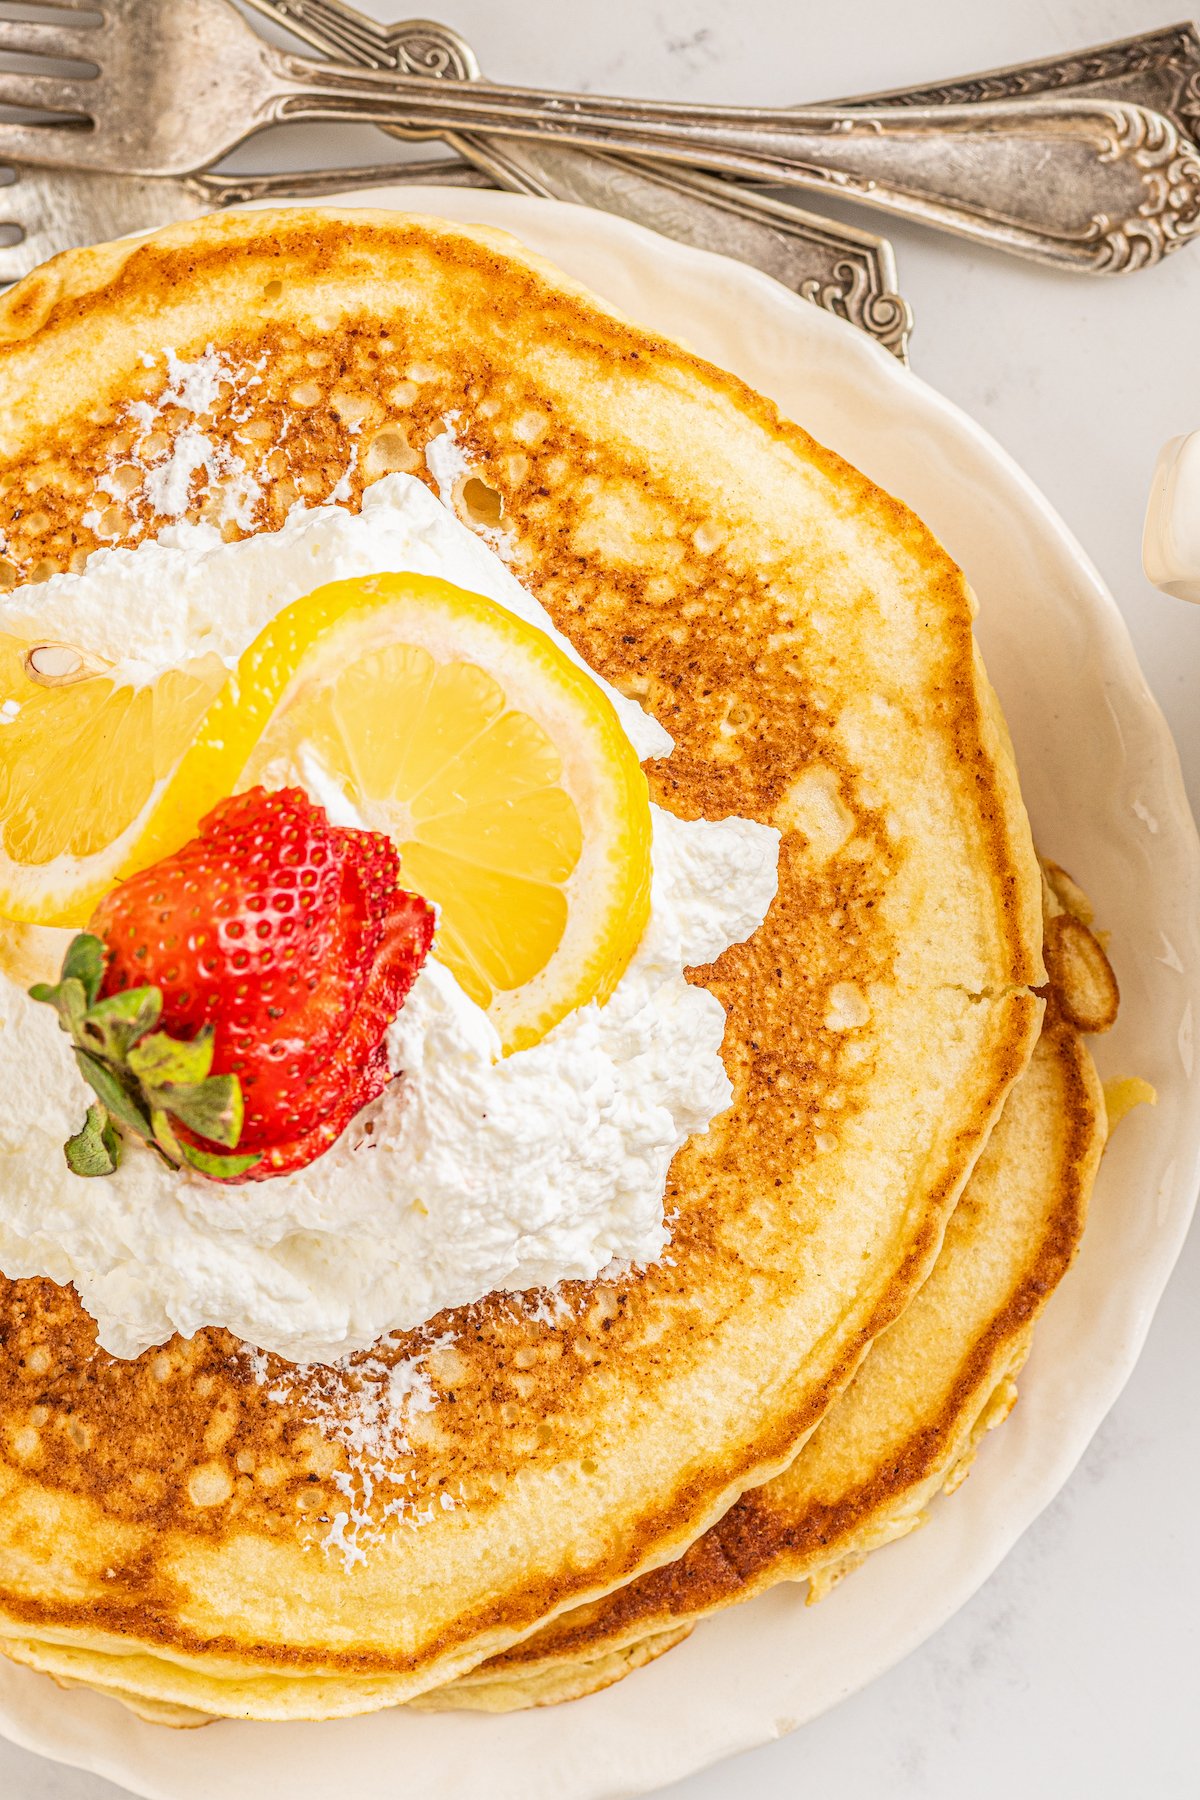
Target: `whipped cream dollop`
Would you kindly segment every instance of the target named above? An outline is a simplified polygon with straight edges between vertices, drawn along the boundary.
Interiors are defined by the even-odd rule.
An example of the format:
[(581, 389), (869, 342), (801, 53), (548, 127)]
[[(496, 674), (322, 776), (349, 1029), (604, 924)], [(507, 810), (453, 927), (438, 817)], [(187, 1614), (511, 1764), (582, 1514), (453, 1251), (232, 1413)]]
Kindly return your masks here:
[[(608, 1002), (579, 1007), (534, 1047), (503, 1058), (495, 1029), (433, 952), (387, 1038), (395, 1080), (322, 1158), (295, 1174), (231, 1189), (171, 1170), (134, 1143), (114, 1176), (84, 1180), (67, 1170), (61, 1144), (79, 1125), (87, 1097), (53, 1013), (6, 975), (0, 981), (0, 1268), (10, 1278), (39, 1275), (75, 1285), (106, 1350), (130, 1357), (172, 1335), (215, 1324), (296, 1362), (331, 1361), (496, 1289), (521, 1290), (595, 1276), (612, 1263), (657, 1259), (669, 1241), (662, 1196), (677, 1149), (728, 1106), (732, 1093), (720, 1055), (725, 1013), (715, 997), (683, 976), (756, 930), (775, 895), (778, 833), (745, 819), (687, 822), (653, 809), (651, 917), (638, 949)], [(439, 575), (512, 608), (578, 657), (503, 563), (414, 478), (396, 475), (368, 490), (360, 515), (335, 507), (294, 513), (282, 531), (225, 546), (205, 527), (173, 528), (166, 541), (96, 554), (81, 573), (15, 592), (0, 603), (0, 630), (59, 638), (155, 670), (211, 649), (232, 662), (278, 610), (323, 582), (392, 569)], [(665, 754), (671, 739), (634, 704), (607, 688), (640, 756)], [(50, 977), (69, 934), (46, 934)]]

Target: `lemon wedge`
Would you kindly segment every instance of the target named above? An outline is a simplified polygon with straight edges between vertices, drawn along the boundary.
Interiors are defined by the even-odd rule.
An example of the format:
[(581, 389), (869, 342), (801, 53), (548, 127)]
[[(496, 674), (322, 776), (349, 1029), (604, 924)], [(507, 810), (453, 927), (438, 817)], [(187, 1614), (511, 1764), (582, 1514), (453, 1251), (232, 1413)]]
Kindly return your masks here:
[(193, 732), (193, 740), (160, 792), (117, 873), (126, 876), (186, 843), (209, 808), (236, 789), (301, 783), (341, 821), (387, 832), (400, 848), (402, 880), (440, 908), (435, 953), (492, 1019), (506, 1052), (533, 1044), (572, 1009), (611, 994), (641, 937), (649, 914), (651, 823), (646, 779), (608, 698), (591, 677), (540, 631), (503, 607), (436, 578), (387, 574), (327, 585), (287, 607), (258, 635)]
[(0, 634), (0, 915), (17, 922), (72, 925), (85, 922), (96, 900), (111, 887), (153, 813), (169, 777), (229, 674), (224, 662), (210, 654), (151, 677), (133, 667), (107, 666), (68, 645), (27, 642)]

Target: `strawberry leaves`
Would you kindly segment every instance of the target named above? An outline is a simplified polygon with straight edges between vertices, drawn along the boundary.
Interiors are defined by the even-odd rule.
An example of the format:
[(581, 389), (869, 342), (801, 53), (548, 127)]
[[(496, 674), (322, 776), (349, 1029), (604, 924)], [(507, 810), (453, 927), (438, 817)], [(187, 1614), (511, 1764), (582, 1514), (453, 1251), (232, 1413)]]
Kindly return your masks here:
[[(40, 983), (29, 989), (32, 999), (55, 1007), (61, 1028), (70, 1036), (78, 1069), (95, 1095), (82, 1128), (63, 1147), (71, 1171), (84, 1176), (109, 1175), (120, 1165), (121, 1141), (118, 1126), (145, 1142), (173, 1169), (186, 1165), (213, 1179), (234, 1179), (259, 1163), (260, 1156), (222, 1154), (236, 1148), (243, 1126), (243, 1096), (236, 1075), (212, 1075), (215, 1030), (208, 1025), (189, 1040), (179, 1040), (156, 1028), (164, 1010), (161, 990), (154, 985), (128, 989), (98, 1000), (109, 953), (99, 937), (81, 932), (68, 947), (57, 984)], [(204, 1146), (191, 1142), (192, 1135), (205, 1141)]]
[(68, 1166), (73, 1172), (82, 1176), (97, 1176), (112, 1174), (119, 1165), (121, 1154), (121, 1140), (102, 1104), (93, 1104), (88, 1107), (83, 1129), (66, 1142), (64, 1149)]
[[(158, 1113), (169, 1113), (191, 1132), (231, 1149), (239, 1142), (243, 1121), (243, 1103), (240, 1082), (234, 1074), (210, 1075), (214, 1051), (214, 1028), (208, 1025), (191, 1041), (177, 1041), (161, 1031), (149, 1034), (129, 1052), (128, 1063), (153, 1107), (152, 1120)], [(186, 1144), (181, 1150), (186, 1160), (191, 1161)]]
[(56, 989), (42, 983), (29, 991), (36, 1000), (52, 1000), (72, 982), (78, 983), (86, 1006), (91, 1006), (97, 998), (103, 978), (105, 966), (105, 951), (101, 941), (87, 933), (80, 933), (73, 939), (66, 952), (60, 975), (60, 983)]

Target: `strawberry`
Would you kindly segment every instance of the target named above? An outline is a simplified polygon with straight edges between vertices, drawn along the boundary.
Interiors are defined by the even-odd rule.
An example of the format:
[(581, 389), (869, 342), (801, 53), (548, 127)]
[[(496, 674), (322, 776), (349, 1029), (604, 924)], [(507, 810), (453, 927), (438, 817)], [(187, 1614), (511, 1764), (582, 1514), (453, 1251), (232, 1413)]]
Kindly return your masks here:
[(108, 894), (68, 953), (58, 986), (30, 990), (57, 1007), (83, 1073), (98, 1097), (82, 1132), (67, 1145), (68, 1162), (81, 1173), (109, 1173), (119, 1154), (118, 1123), (144, 1138), (176, 1165), (185, 1162), (217, 1180), (256, 1181), (298, 1169), (322, 1154), (390, 1079), (384, 1034), (402, 1005), (433, 940), (434, 914), (425, 901), (398, 888), (398, 853), (385, 835), (335, 827), (300, 790), (253, 790), (221, 803), (202, 821), (197, 838)]

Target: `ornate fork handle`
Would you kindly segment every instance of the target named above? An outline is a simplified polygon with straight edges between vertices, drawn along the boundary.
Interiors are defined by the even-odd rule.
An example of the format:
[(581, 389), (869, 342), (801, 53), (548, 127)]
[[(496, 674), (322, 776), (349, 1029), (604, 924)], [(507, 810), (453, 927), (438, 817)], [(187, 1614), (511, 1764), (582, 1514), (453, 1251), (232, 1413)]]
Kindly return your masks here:
[[(330, 170), (224, 175), (203, 174), (189, 178), (199, 195), (222, 208), (261, 201), (312, 199), (404, 184), (478, 188), (490, 187), (487, 176), (456, 158), (437, 158), (416, 162), (344, 167)], [(137, 178), (113, 177), (114, 181), (129, 181)], [(69, 179), (78, 179), (78, 172), (73, 172)]]
[(277, 53), (277, 68), (291, 89), (277, 94), (271, 113), (277, 119), (359, 119), (433, 132), (476, 130), (680, 162), (832, 192), (1061, 266), (1111, 273), (1152, 262), (1200, 231), (1200, 156), (1166, 118), (1129, 103), (1093, 98), (926, 108), (836, 111), (718, 108), (582, 96), (341, 67)]

